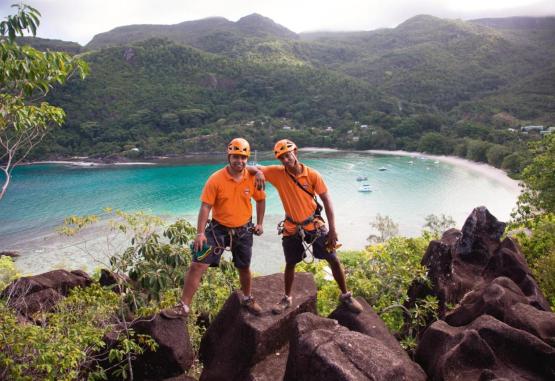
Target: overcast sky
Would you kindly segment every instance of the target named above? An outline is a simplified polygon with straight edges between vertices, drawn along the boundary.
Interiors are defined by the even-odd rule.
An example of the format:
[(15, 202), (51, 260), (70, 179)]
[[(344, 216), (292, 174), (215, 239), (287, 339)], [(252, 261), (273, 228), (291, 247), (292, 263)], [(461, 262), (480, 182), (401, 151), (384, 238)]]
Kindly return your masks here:
[[(214, 16), (221, 16), (233, 21), (252, 13), (258, 13), (269, 18), (295, 32), (322, 30), (372, 30), (385, 27), (394, 27), (411, 17), (420, 14), (427, 14), (439, 17), (464, 20), (487, 17), (530, 16), (555, 16), (555, 0), (354, 0), (27, 0), (23, 2), (38, 9), (42, 14), (38, 36), (78, 42), (83, 45), (89, 42), (95, 34), (108, 31), (118, 26), (134, 24), (171, 24)], [(9, 5), (20, 2), (16, 0), (0, 0), (0, 17), (2, 21), (8, 14), (14, 14)]]

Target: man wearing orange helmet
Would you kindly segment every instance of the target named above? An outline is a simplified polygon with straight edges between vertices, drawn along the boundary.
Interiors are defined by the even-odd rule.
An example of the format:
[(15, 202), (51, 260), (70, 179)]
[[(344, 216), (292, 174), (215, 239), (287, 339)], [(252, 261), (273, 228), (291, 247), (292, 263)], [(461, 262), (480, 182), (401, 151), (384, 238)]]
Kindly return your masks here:
[[(296, 264), (303, 260), (306, 250), (311, 248), (315, 258), (327, 260), (337, 283), (342, 293), (340, 299), (350, 310), (357, 313), (361, 311), (362, 307), (347, 290), (344, 271), (336, 254), (337, 238), (333, 208), (328, 189), (321, 175), (315, 170), (303, 164), (298, 161), (296, 145), (291, 140), (283, 139), (276, 143), (274, 149), (275, 156), (283, 165), (248, 167), (249, 171), (257, 176), (258, 181), (267, 180), (277, 189), (284, 208), (286, 216), (281, 229), (283, 235), (282, 244), (286, 261), (284, 276), (285, 295), (272, 309), (272, 313), (279, 314), (292, 305), (291, 291), (294, 280)], [(329, 232), (326, 227), (321, 212), (324, 208), (329, 222)], [(319, 196), (323, 203), (323, 208), (319, 203), (316, 196)]]
[[(265, 209), (265, 192), (255, 186), (255, 177), (245, 169), (250, 152), (250, 145), (245, 139), (237, 138), (230, 142), (227, 149), (228, 165), (212, 174), (206, 183), (201, 195), (201, 205), (198, 217), (197, 235), (192, 246), (193, 260), (187, 273), (180, 303), (175, 307), (163, 310), (161, 314), (168, 318), (187, 317), (193, 297), (199, 286), (203, 274), (209, 266), (219, 266), (221, 254), (228, 246), (232, 253), (234, 266), (238, 269), (243, 299), (242, 304), (251, 314), (260, 315), (261, 308), (251, 295), (251, 280), (250, 263), (252, 254), (253, 234), (261, 235), (263, 231), (263, 221)], [(256, 201), (257, 223), (253, 226), (251, 198)], [(207, 219), (212, 211), (212, 220)]]

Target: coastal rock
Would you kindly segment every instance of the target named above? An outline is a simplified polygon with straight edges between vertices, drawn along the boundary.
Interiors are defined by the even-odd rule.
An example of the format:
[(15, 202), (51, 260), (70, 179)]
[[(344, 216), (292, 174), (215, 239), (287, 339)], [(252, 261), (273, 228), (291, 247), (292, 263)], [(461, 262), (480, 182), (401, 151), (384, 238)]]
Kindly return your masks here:
[(173, 377), (179, 376), (188, 371), (193, 363), (194, 355), (193, 350), (187, 328), (185, 319), (167, 319), (163, 318), (155, 314), (153, 318), (147, 319), (141, 319), (136, 321), (131, 324), (131, 328), (138, 334), (142, 334), (149, 335), (159, 345), (155, 352), (147, 350), (133, 361), (133, 372), (135, 380), (153, 381)]
[(244, 380), (243, 375), (247, 374), (257, 363), (280, 350), (287, 342), (293, 329), (294, 320), (297, 315), (304, 312), (316, 312), (316, 295), (317, 291), (313, 275), (308, 273), (297, 273), (292, 293), (293, 297), (293, 306), (280, 315), (273, 315), (271, 311), (272, 306), (283, 296), (283, 274), (276, 274), (254, 278), (252, 284), (252, 294), (263, 309), (262, 315), (257, 317), (246, 311), (240, 304), (241, 297), (238, 291), (234, 292), (228, 299), (202, 338), (199, 352), (200, 358), (204, 365), (203, 372), (200, 379), (212, 381), (223, 380)]
[(406, 357), (406, 361), (410, 361), (408, 356), (397, 340), (390, 332), (383, 321), (362, 297), (356, 298), (363, 307), (363, 311), (358, 314), (351, 312), (347, 307), (342, 304), (328, 316), (329, 318), (337, 320), (339, 324), (353, 331), (359, 332), (376, 339), (393, 352), (400, 357)]
[(16, 258), (20, 256), (21, 255), (17, 252), (13, 251), (1, 251), (0, 253), (0, 257), (3, 256), (11, 257), (12, 258)]
[(338, 324), (335, 320), (323, 318), (310, 313), (304, 313), (296, 317), (294, 330), (290, 342), (288, 361), (284, 380), (289, 381), (299, 380), (310, 381), (401, 380), (422, 381), (426, 380), (426, 376), (420, 367), (405, 356), (400, 356), (378, 340), (374, 338), (361, 333), (352, 331)]
[(288, 356), (289, 348), (287, 343), (285, 346), (270, 354), (267, 357), (260, 361), (245, 374), (237, 378), (243, 381), (282, 381), (284, 377)]
[(511, 279), (504, 277), (498, 277), (488, 284), (483, 285), (468, 293), (457, 307), (446, 315), (445, 321), (452, 326), (463, 326), (469, 324), (482, 315), (489, 315), (515, 328), (524, 330), (538, 337), (555, 348), (555, 313), (540, 310), (529, 304), (528, 299), (517, 285)]
[(535, 282), (521, 252), (516, 245), (509, 237), (500, 242), (505, 224), (498, 221), (489, 213), (485, 207), (477, 207), (467, 219), (461, 231), (451, 229), (445, 232), (440, 240), (431, 241), (421, 263), (428, 268), (428, 275), (432, 283), (432, 294), (438, 297), (440, 305), (439, 316), (444, 317), (446, 310), (446, 304), (457, 304), (466, 293), (483, 283), (487, 283), (500, 276), (508, 277), (520, 288), (531, 304), (543, 310), (549, 310), (549, 304)]
[(454, 327), (441, 320), (435, 322), (424, 332), (416, 351), (416, 358), (432, 380), (491, 380), (496, 379), (519, 380), (550, 380), (555, 379), (555, 349), (533, 335), (523, 330), (514, 328), (488, 315), (482, 315), (468, 325), (460, 327)]
[(65, 270), (55, 270), (39, 275), (19, 278), (13, 282), (0, 293), (0, 297), (7, 299), (8, 305), (15, 308), (19, 314), (28, 315), (40, 311), (49, 311), (63, 296), (67, 296), (70, 290), (75, 287), (88, 287), (93, 281), (85, 272), (78, 270), (70, 272)]
[(124, 291), (125, 285), (130, 283), (132, 281), (125, 275), (117, 274), (110, 271), (106, 269), (101, 269), (101, 275), (99, 280), (99, 284), (104, 287), (108, 287), (112, 289), (116, 293), (120, 293)]
[(489, 258), (488, 254), (494, 253), (499, 245), (500, 239), (504, 231), (506, 224), (497, 220), (483, 205), (473, 210), (466, 220), (461, 231), (462, 235), (456, 244), (455, 250), (457, 255), (464, 258), (466, 262), (480, 263), (485, 264)]
[(8, 305), (16, 310), (20, 314), (23, 316), (28, 317), (35, 313), (40, 312), (38, 311), (46, 312), (50, 311), (63, 297), (60, 293), (51, 288), (47, 288), (24, 296), (13, 299), (10, 299)]
[(195, 381), (197, 380), (184, 374), (181, 375), (164, 379), (161, 381)]
[(529, 303), (539, 309), (546, 311), (550, 311), (550, 307), (549, 303), (544, 296), (533, 277), (523, 255), (518, 247), (511, 238), (506, 238), (501, 243), (499, 248), (483, 270), (483, 277), (486, 282), (501, 276), (509, 278), (518, 285), (526, 297)]

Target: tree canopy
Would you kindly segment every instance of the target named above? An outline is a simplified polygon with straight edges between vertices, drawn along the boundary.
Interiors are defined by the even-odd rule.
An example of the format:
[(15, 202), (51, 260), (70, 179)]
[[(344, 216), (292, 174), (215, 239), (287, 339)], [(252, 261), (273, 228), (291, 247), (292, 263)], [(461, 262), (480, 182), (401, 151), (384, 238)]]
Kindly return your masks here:
[(83, 79), (88, 72), (88, 66), (84, 61), (61, 52), (42, 52), (28, 46), (19, 46), (16, 42), (16, 36), (29, 32), (35, 35), (39, 22), (40, 13), (34, 8), (24, 4), (14, 5), (18, 9), (17, 13), (8, 17), (0, 23), (0, 169), (3, 175), (3, 184), (0, 190), (0, 200), (4, 195), (10, 182), (12, 171), (46, 135), (51, 128), (62, 125), (65, 119), (65, 114), (63, 109), (42, 100), (56, 84), (63, 84), (76, 71)]

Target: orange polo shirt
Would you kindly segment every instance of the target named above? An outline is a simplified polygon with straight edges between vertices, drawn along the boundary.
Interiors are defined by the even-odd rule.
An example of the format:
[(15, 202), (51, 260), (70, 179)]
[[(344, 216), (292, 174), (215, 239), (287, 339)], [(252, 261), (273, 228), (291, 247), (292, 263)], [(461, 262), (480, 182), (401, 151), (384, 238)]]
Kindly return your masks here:
[(211, 175), (204, 186), (200, 199), (203, 202), (212, 206), (212, 218), (227, 227), (238, 227), (243, 225), (250, 221), (252, 217), (252, 210), (251, 197), (258, 201), (265, 200), (265, 192), (262, 190), (257, 190), (255, 186), (255, 177), (244, 170), (240, 181), (236, 181), (229, 173), (226, 166)]
[[(266, 179), (277, 189), (286, 214), (296, 221), (301, 222), (307, 219), (316, 210), (316, 204), (313, 198), (301, 189), (288, 175), (283, 165), (266, 166), (259, 167)], [(300, 174), (295, 176), (298, 182), (311, 193), (318, 195), (325, 193), (329, 190), (319, 172), (302, 164), (302, 170)], [(288, 221), (285, 221), (284, 228), (285, 228), (284, 235), (289, 235), (294, 234), (296, 229), (295, 225)], [(305, 230), (313, 230), (315, 226), (311, 223), (304, 227)]]

